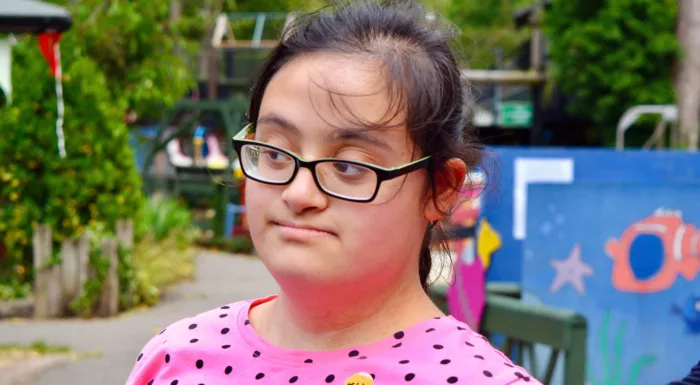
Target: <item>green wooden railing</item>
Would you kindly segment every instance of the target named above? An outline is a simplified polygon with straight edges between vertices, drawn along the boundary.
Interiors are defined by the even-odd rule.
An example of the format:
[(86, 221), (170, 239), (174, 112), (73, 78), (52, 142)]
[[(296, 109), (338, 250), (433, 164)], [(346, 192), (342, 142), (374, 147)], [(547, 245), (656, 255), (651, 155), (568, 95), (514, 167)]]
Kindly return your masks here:
[[(522, 366), (525, 351), (529, 359), (528, 370), (545, 385), (551, 384), (557, 360), (563, 357), (563, 383), (567, 385), (585, 385), (587, 324), (585, 318), (573, 312), (541, 305), (527, 304), (521, 301), (519, 287), (512, 285), (491, 285), (487, 287), (487, 301), (480, 332), (489, 338), (496, 334), (503, 335), (506, 343), (497, 347), (509, 357), (515, 356), (517, 364)], [(539, 367), (534, 353), (536, 344), (551, 347), (551, 353), (545, 369), (543, 373), (535, 373)], [(431, 298), (443, 311), (448, 312), (445, 296), (446, 287), (436, 286), (431, 288)]]

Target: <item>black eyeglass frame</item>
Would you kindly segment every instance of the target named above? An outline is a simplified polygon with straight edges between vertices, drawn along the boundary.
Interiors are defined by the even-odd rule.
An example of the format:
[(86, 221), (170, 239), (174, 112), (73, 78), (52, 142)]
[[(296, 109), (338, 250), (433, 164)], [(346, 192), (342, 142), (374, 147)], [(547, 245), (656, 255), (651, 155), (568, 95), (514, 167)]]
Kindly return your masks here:
[[(288, 185), (294, 180), (300, 168), (305, 168), (310, 170), (316, 185), (319, 190), (332, 197), (348, 201), (362, 203), (369, 203), (375, 199), (382, 183), (427, 167), (430, 161), (430, 155), (398, 167), (387, 168), (367, 163), (335, 158), (325, 158), (309, 161), (304, 160), (298, 155), (290, 151), (262, 142), (244, 138), (249, 132), (253, 125), (249, 124), (242, 130), (232, 138), (232, 145), (238, 156), (238, 160), (242, 171), (247, 177), (258, 182), (273, 185)], [(323, 187), (318, 178), (315, 168), (318, 164), (331, 162), (336, 163), (344, 163), (364, 167), (374, 172), (377, 176), (376, 186), (372, 195), (368, 198), (353, 198), (337, 194), (330, 191)], [(268, 148), (285, 154), (291, 157), (295, 162), (295, 168), (292, 174), (288, 180), (284, 182), (273, 182), (266, 180), (262, 180), (250, 175), (246, 170), (241, 161), (242, 149), (244, 145), (253, 145)]]

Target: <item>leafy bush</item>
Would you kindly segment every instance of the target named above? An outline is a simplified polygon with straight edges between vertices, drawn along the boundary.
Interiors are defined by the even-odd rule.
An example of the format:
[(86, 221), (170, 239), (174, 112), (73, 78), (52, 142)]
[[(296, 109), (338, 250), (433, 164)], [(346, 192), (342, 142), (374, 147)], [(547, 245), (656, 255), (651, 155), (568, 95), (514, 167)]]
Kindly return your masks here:
[[(192, 213), (175, 199), (163, 197), (154, 197), (143, 202), (135, 223), (134, 230), (136, 242), (134, 247), (124, 258), (125, 271), (121, 275), (125, 284), (131, 282), (132, 288), (126, 289), (122, 301), (123, 307), (144, 305), (154, 305), (158, 300), (162, 292), (173, 285), (193, 277), (195, 268), (194, 258), (196, 253), (194, 241), (198, 235), (198, 231), (192, 224)], [(126, 266), (131, 266), (130, 272), (126, 270)], [(132, 276), (123, 277), (128, 274)]]
[(613, 141), (615, 124), (625, 109), (638, 104), (664, 104), (673, 103), (675, 99), (673, 88), (673, 66), (679, 52), (679, 48), (675, 33), (678, 5), (677, 0), (622, 0), (618, 1), (590, 0), (553, 0), (551, 9), (545, 17), (556, 83), (567, 93), (573, 96), (573, 112), (590, 117), (599, 127), (598, 135), (609, 142)]
[(20, 282), (32, 282), (32, 227), (34, 223), (46, 223), (52, 228), (54, 250), (58, 250), (61, 240), (73, 238), (98, 222), (103, 223), (112, 233), (117, 220), (135, 216), (141, 201), (141, 179), (137, 173), (128, 140), (128, 130), (122, 120), (122, 109), (107, 90), (105, 78), (91, 59), (80, 55), (73, 35), (67, 34), (63, 40), (63, 51), (65, 109), (64, 128), (67, 157), (61, 158), (58, 154), (55, 128), (56, 116), (55, 83), (33, 37), (24, 38), (14, 47), (12, 72), (14, 88), (13, 103), (0, 110), (0, 132), (4, 133), (0, 145), (0, 236), (7, 248), (7, 254), (0, 268), (0, 284), (17, 286), (17, 276), (13, 273), (21, 269), (25, 273)]

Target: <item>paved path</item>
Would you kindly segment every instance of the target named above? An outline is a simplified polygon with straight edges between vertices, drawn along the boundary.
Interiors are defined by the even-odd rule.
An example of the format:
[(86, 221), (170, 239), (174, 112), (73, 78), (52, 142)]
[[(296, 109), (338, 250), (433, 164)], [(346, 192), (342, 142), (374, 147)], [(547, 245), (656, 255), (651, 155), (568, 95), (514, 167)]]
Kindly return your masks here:
[(101, 352), (99, 356), (60, 364), (37, 376), (28, 383), (35, 385), (123, 385), (138, 353), (145, 343), (162, 328), (177, 320), (238, 300), (261, 297), (275, 292), (278, 287), (259, 260), (220, 253), (202, 252), (197, 256), (197, 277), (194, 282), (181, 285), (158, 306), (148, 310), (129, 313), (114, 319), (104, 320), (79, 320), (0, 322), (0, 345), (14, 343), (27, 345), (35, 341), (43, 341), (50, 345), (71, 346), (76, 353)]

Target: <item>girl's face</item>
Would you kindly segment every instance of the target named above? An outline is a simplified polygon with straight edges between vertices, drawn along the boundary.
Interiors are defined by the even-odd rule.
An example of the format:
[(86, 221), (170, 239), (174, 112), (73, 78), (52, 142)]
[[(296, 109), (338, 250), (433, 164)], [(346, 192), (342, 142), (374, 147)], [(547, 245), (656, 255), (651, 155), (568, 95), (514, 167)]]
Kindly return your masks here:
[[(266, 185), (249, 179), (246, 184), (246, 204), (249, 228), (257, 251), (269, 270), (282, 287), (355, 287), (360, 290), (401, 280), (405, 277), (418, 283), (418, 268), (417, 257), (430, 213), (426, 213), (426, 176), (423, 170), (382, 183), (376, 199), (369, 203), (350, 202), (331, 197), (318, 189), (309, 170), (301, 167), (293, 181), (285, 186)], [(385, 167), (401, 166), (420, 158), (404, 125), (368, 131), (356, 123), (384, 122), (396, 114), (385, 86), (380, 64), (369, 59), (327, 54), (312, 54), (295, 58), (280, 70), (269, 83), (264, 94), (256, 127), (255, 139), (294, 152), (303, 159), (336, 158), (365, 162)], [(406, 116), (401, 112), (391, 122), (400, 124)]]

